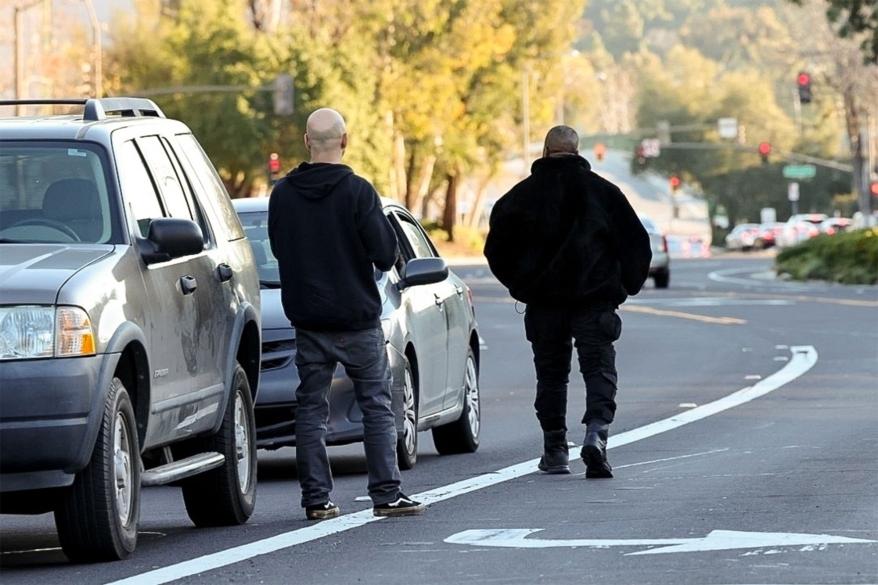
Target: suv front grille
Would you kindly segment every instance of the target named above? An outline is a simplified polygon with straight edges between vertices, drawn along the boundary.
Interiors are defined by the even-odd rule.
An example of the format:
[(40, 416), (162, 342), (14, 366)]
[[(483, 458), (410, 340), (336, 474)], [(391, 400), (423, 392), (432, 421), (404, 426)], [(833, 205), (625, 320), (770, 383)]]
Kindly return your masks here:
[(262, 343), (262, 356), (261, 367), (262, 371), (280, 368), (287, 366), (293, 358), (296, 348), (295, 339), (276, 340)]

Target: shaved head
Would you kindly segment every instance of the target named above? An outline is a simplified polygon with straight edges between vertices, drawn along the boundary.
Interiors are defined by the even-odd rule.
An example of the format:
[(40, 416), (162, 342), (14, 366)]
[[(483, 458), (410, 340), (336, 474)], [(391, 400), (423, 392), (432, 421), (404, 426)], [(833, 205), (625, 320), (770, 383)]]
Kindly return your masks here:
[(544, 156), (561, 155), (569, 155), (578, 154), (579, 138), (578, 133), (572, 128), (564, 125), (560, 125), (552, 128), (546, 135), (544, 147)]
[(313, 112), (307, 119), (305, 139), (306, 145), (312, 154), (312, 158), (328, 155), (340, 157), (347, 144), (347, 132), (344, 118), (335, 110), (328, 108), (322, 108)]

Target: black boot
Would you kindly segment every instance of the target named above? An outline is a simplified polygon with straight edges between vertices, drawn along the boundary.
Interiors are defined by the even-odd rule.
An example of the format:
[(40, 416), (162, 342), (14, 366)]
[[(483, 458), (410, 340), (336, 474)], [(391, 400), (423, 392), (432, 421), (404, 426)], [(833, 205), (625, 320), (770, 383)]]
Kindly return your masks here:
[(586, 474), (586, 478), (590, 479), (609, 478), (613, 478), (612, 469), (607, 460), (606, 453), (606, 447), (607, 435), (606, 431), (587, 431), (581, 452), (581, 456), (587, 468)]
[(542, 471), (549, 474), (569, 474), (569, 454), (565, 430), (558, 431), (544, 431), (544, 453), (540, 460), (538, 468)]

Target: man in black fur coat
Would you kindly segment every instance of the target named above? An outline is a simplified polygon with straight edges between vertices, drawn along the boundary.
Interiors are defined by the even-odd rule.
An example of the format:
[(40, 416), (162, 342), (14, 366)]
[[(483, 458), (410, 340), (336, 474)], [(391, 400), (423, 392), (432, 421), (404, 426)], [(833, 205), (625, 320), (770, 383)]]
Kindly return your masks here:
[(592, 171), (588, 162), (578, 154), (579, 137), (573, 128), (558, 125), (547, 134), (542, 158), (533, 163), (532, 174), (505, 194), (493, 208), (485, 251), (492, 272), (517, 300), (527, 304), (524, 327), (533, 350), (537, 381), (535, 408), (544, 436), (544, 452), (538, 468), (547, 473), (569, 473), (566, 418), (567, 390), (574, 339), (587, 392), (587, 407), (582, 421), (587, 427), (581, 455), (587, 467), (586, 478), (612, 478), (612, 470), (606, 458), (606, 443), (616, 407), (617, 376), (613, 343), (621, 334), (621, 321), (615, 310), (627, 297), (638, 293), (647, 278), (651, 255), (650, 238), (621, 190)]

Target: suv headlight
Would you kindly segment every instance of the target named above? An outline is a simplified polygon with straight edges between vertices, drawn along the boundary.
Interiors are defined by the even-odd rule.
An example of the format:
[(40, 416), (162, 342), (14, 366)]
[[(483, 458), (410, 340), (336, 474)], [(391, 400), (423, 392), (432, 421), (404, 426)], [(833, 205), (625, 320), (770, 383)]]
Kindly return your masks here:
[(93, 329), (87, 313), (82, 308), (74, 307), (17, 306), (13, 307), (0, 307), (0, 360), (27, 359), (94, 355), (96, 347)]

